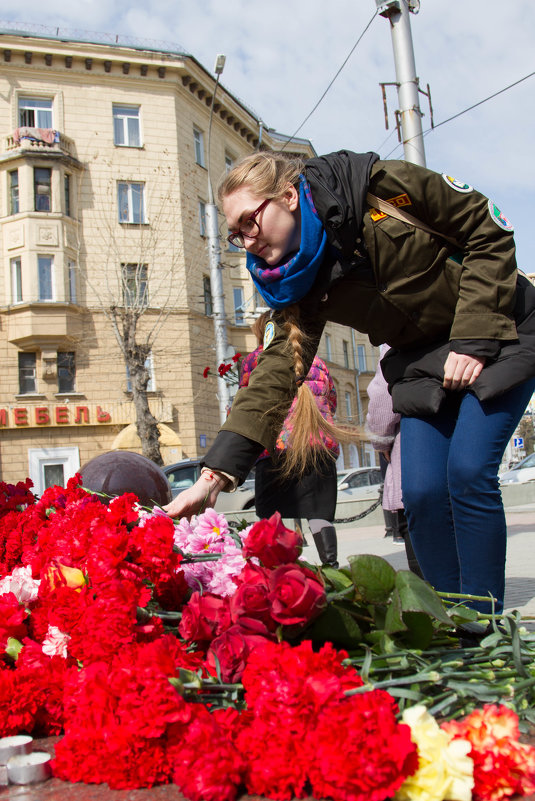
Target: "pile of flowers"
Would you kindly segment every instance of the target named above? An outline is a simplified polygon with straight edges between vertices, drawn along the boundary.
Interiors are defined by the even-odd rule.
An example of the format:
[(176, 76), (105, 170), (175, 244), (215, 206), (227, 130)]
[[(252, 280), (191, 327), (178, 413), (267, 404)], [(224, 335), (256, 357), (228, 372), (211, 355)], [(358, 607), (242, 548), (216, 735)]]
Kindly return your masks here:
[[(422, 630), (424, 639), (449, 636), (455, 615), (470, 616), (459, 607), (448, 612), (429, 586), (368, 557), (354, 560), (345, 571), (321, 570), (301, 560), (301, 535), (284, 527), (278, 514), (236, 534), (213, 509), (177, 525), (160, 511), (142, 509), (133, 493), (105, 503), (81, 487), (78, 475), (65, 488), (53, 487), (36, 500), (29, 481), (0, 488), (0, 734), (63, 735), (55, 747), (54, 775), (64, 780), (103, 783), (120, 790), (174, 782), (191, 801), (231, 801), (243, 792), (278, 799), (313, 797), (349, 801), (440, 801), (444, 799), (493, 801), (535, 792), (535, 749), (520, 742), (517, 712), (503, 704), (479, 704), (477, 695), (468, 715), (439, 724), (427, 708), (434, 702), (416, 691), (423, 676), (442, 692), (437, 670), (420, 669), (408, 675), (406, 641)], [(535, 683), (525, 648), (515, 643), (519, 696)], [(389, 661), (395, 644), (406, 677), (394, 679)], [(459, 674), (459, 658), (443, 668), (449, 686)], [(422, 661), (421, 648), (410, 653)], [(496, 681), (489, 680), (496, 698)]]

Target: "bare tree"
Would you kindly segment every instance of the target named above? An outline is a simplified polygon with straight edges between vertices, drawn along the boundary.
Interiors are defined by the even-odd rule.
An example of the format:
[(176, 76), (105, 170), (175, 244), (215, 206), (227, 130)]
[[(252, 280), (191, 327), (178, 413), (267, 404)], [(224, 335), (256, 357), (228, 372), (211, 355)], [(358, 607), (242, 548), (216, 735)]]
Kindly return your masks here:
[(187, 307), (186, 288), (187, 275), (193, 268), (186, 269), (182, 239), (178, 237), (181, 215), (181, 208), (177, 170), (171, 166), (154, 168), (150, 194), (145, 191), (145, 183), (125, 178), (111, 162), (103, 162), (108, 169), (105, 180), (91, 195), (93, 206), (86, 215), (93, 215), (91, 229), (99, 228), (99, 242), (89, 241), (85, 229), (79, 241), (79, 266), (91, 296), (88, 305), (103, 313), (109, 322), (125, 364), (135, 409), (136, 426), (143, 454), (159, 465), (163, 464), (160, 449), (158, 423), (149, 406), (148, 388), (151, 377), (149, 362), (156, 341), (171, 311)]

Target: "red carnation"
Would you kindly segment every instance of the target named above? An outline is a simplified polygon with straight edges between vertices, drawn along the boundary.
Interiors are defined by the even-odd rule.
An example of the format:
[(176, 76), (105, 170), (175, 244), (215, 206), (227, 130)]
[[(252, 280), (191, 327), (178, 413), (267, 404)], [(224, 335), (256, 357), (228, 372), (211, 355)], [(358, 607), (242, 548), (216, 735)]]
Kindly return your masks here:
[(203, 377), (206, 378), (207, 378), (210, 371), (210, 367), (208, 366), (204, 368), (203, 373)]
[(329, 704), (319, 716), (316, 725), (311, 729), (309, 743), (310, 751), (309, 776), (315, 798), (335, 798), (341, 801), (380, 801), (393, 796), (406, 777), (414, 773), (418, 766), (417, 748), (411, 739), (410, 727), (396, 721), (397, 707), (392, 697), (384, 690), (374, 690), (342, 699), (337, 702)]

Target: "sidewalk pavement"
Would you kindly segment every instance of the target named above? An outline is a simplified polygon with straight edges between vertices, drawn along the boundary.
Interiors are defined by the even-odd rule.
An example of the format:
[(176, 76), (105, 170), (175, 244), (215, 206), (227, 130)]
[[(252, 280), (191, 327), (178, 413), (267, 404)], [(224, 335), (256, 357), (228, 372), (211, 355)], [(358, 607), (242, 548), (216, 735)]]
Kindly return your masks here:
[[(533, 616), (535, 624), (535, 503), (506, 508), (506, 516), (508, 528), (506, 575), (505, 611), (518, 610), (524, 616)], [(341, 526), (337, 527), (340, 565), (347, 564), (348, 556), (359, 554), (373, 554), (381, 556), (391, 563), (395, 569), (408, 569), (404, 546), (393, 544), (392, 539), (384, 537), (384, 525), (358, 526)], [(308, 544), (303, 550), (303, 558), (312, 563), (318, 563), (318, 556), (311, 535), (305, 526), (305, 534)]]

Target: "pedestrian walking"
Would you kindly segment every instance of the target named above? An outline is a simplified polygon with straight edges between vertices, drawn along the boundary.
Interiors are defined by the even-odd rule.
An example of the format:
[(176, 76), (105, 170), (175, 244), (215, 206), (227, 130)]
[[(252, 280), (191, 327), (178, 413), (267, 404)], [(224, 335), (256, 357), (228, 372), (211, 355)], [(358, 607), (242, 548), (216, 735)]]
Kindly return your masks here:
[[(322, 444), (321, 458), (311, 461), (302, 474), (289, 474), (285, 467), (286, 453), (292, 442), (294, 425), (294, 414), (297, 402), (295, 398), (278, 434), (273, 458), (266, 449), (259, 455), (255, 469), (255, 508), (258, 517), (268, 518), (277, 511), (285, 518), (306, 518), (322, 564), (338, 567), (336, 530), (333, 524), (337, 498), (337, 484), (336, 461), (339, 454), (339, 443), (326, 433), (319, 431)], [(331, 423), (336, 412), (337, 399), (335, 386), (324, 360), (315, 356), (304, 383), (311, 393), (321, 415)], [(247, 387), (262, 352), (266, 329), (271, 317), (270, 312), (264, 312), (252, 326), (259, 346), (243, 358), (240, 367), (239, 387)]]

